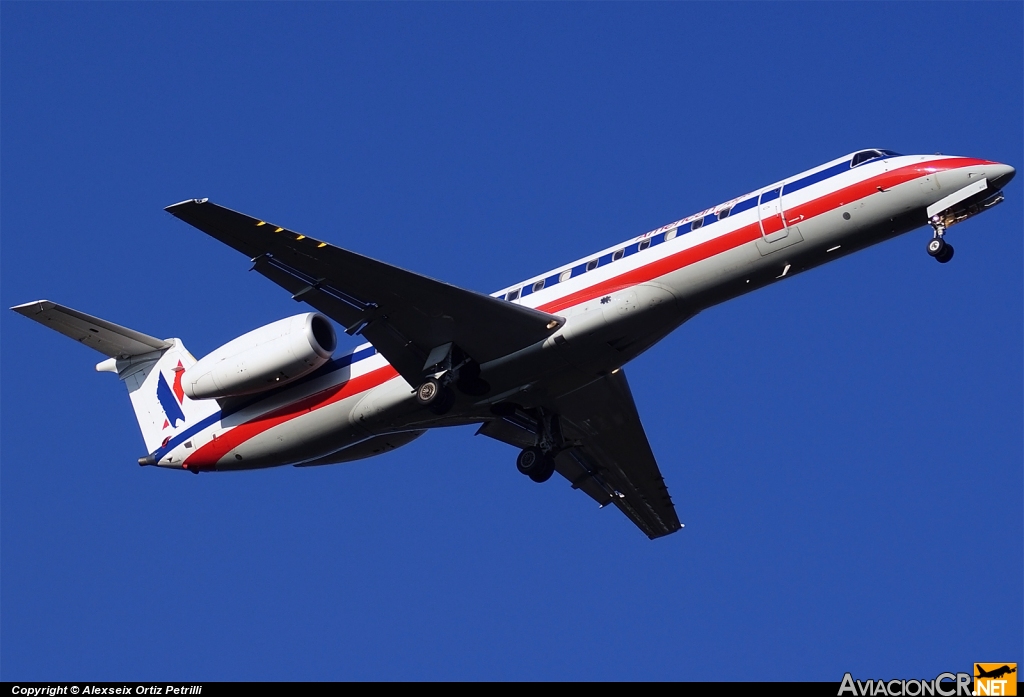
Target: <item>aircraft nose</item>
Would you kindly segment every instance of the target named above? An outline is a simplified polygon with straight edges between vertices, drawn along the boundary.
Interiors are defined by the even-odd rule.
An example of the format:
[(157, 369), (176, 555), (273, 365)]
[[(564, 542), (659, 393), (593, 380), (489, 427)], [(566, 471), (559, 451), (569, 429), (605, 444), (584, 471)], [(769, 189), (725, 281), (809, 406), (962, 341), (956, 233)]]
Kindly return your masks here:
[(1004, 187), (1015, 175), (1015, 169), (1011, 166), (1000, 163), (996, 163), (986, 166), (986, 175), (991, 189), (998, 190)]

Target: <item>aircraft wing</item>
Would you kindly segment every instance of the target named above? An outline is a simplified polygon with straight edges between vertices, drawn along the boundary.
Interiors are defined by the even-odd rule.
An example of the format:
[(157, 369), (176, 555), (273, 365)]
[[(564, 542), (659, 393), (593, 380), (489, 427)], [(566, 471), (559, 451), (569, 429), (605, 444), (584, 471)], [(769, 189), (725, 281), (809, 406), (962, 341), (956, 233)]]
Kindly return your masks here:
[(340, 323), (351, 334), (362, 334), (413, 387), (422, 382), (426, 361), (432, 350), (452, 342), (480, 365), (545, 339), (564, 323), (562, 318), (458, 287), (407, 271), (228, 209), (204, 200), (189, 200), (165, 208), (170, 213), (251, 258), (255, 270), (292, 293), (295, 300), (305, 302)]
[[(682, 527), (643, 428), (624, 371), (620, 370), (554, 401), (549, 407), (559, 414), (563, 438), (570, 446), (556, 456), (556, 471), (603, 506), (613, 503), (651, 539), (670, 534)], [(533, 433), (505, 418), (486, 423), (478, 432), (520, 447), (534, 445)]]

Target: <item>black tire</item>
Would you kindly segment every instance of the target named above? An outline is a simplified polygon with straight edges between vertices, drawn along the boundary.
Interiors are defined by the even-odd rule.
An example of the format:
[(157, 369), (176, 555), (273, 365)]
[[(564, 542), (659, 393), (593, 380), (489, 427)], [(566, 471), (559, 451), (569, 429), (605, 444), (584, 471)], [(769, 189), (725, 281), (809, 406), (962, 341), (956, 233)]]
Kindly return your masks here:
[(540, 469), (528, 475), (533, 482), (542, 483), (550, 479), (555, 471), (555, 459), (549, 454), (543, 455), (543, 457)]
[(947, 243), (941, 255), (936, 256), (937, 261), (944, 264), (949, 262), (953, 257), (954, 253), (954, 249), (952, 245)]
[(455, 403), (456, 397), (454, 391), (447, 387), (441, 389), (439, 394), (428, 407), (431, 412), (439, 416), (444, 414), (451, 410)]
[(542, 450), (536, 447), (528, 447), (521, 451), (517, 459), (516, 464), (519, 472), (532, 478), (543, 469), (545, 456)]
[(943, 254), (948, 245), (945, 242), (941, 237), (933, 237), (929, 242), (927, 246), (927, 251), (930, 256), (938, 258)]
[(426, 379), (416, 390), (416, 398), (419, 403), (424, 406), (428, 406), (435, 402), (442, 394), (442, 389), (440, 383), (436, 379), (431, 377)]

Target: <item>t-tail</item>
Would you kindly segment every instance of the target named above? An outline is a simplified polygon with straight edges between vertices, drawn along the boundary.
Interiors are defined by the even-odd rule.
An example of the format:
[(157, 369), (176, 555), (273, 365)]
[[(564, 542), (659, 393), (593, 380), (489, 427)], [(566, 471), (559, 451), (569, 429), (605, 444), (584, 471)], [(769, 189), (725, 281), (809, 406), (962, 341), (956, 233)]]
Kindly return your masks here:
[(154, 452), (179, 432), (216, 412), (219, 406), (215, 400), (192, 400), (185, 394), (182, 384), (182, 376), (196, 361), (179, 339), (158, 339), (46, 300), (39, 300), (10, 308), (21, 314), (94, 349), (109, 357), (96, 365), (96, 371), (115, 373), (126, 386), (148, 453)]

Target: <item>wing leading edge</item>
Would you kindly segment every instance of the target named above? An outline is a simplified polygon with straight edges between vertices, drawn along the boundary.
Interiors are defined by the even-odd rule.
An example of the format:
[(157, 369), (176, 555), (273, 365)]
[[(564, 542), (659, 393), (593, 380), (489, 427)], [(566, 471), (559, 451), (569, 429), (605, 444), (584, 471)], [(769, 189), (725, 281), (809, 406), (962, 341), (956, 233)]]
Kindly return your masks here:
[(549, 337), (564, 321), (559, 317), (450, 285), (355, 253), (203, 200), (190, 200), (167, 207), (166, 211), (251, 258), (255, 270), (292, 293), (293, 300), (305, 302), (340, 323), (351, 334), (361, 334), (414, 386), (422, 382), (426, 360), (432, 350), (452, 342), (479, 364), (514, 352)]

